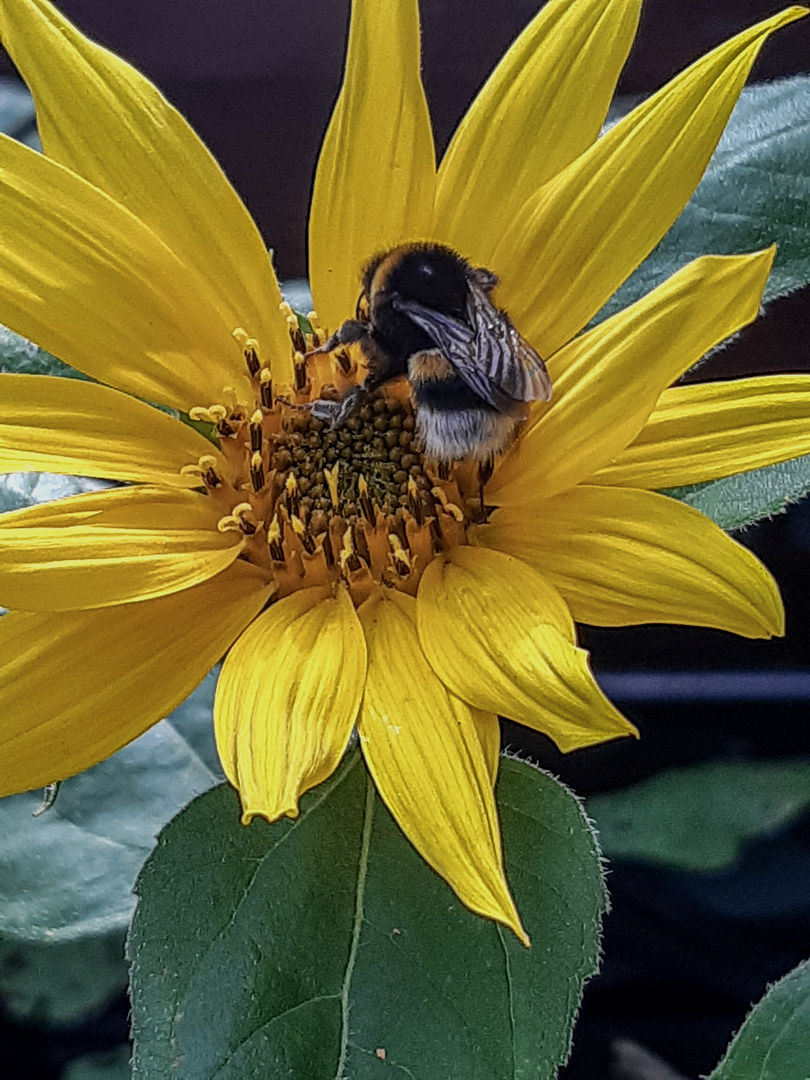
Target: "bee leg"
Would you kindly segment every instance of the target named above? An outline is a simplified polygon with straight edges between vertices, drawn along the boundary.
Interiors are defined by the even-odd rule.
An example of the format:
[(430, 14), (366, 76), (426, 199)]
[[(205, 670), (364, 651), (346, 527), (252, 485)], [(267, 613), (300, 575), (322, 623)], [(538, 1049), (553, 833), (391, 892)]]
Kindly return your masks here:
[(341, 346), (352, 344), (361, 340), (368, 332), (368, 324), (355, 320), (346, 320), (328, 340), (317, 348), (306, 353), (306, 357), (330, 352)]
[(332, 429), (338, 428), (357, 411), (366, 395), (366, 391), (363, 385), (352, 387), (341, 400), (337, 401), (319, 399), (311, 403), (308, 407), (311, 414), (317, 419), (329, 422)]

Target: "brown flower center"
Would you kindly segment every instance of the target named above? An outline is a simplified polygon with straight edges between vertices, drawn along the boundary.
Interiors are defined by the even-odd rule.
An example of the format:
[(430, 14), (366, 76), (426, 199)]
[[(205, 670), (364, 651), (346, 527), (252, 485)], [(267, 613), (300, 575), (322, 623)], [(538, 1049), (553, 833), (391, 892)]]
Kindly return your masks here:
[(242, 346), (253, 393), (252, 407), (236, 402), (191, 410), (191, 419), (212, 422), (228, 467), (222, 472), (213, 454), (188, 467), (222, 508), (219, 529), (240, 531), (244, 541), (241, 558), (253, 564), (275, 583), (278, 597), (309, 586), (344, 580), (356, 604), (367, 598), (376, 586), (393, 587), (414, 594), (426, 565), (439, 553), (466, 540), (466, 526), (480, 517), (477, 467), (467, 463), (443, 469), (425, 459), (416, 436), (413, 407), (402, 385), (383, 389), (337, 429), (311, 415), (306, 405), (317, 396), (337, 397), (358, 380), (355, 363), (346, 353), (331, 358), (317, 357), (317, 371), (310, 372), (302, 353), (321, 342), (317, 332), (304, 337), (292, 312), (288, 318), (294, 355), (295, 384), (290, 397), (275, 394), (269, 368), (261, 363), (256, 343), (240, 330), (234, 333)]

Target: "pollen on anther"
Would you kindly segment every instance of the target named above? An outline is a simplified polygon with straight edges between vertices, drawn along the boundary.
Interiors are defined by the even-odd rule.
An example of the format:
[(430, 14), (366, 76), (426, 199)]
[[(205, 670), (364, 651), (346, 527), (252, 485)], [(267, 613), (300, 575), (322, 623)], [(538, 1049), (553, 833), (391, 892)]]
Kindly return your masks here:
[(411, 560), (402, 545), (399, 538), (395, 533), (390, 533), (388, 537), (393, 556), (399, 572), (409, 573), (411, 569)]
[(250, 465), (251, 484), (255, 492), (259, 492), (264, 487), (265, 481), (265, 474), (261, 451), (257, 450), (252, 455)]
[(261, 405), (265, 408), (269, 409), (273, 409), (273, 394), (272, 377), (270, 369), (265, 367), (261, 371), (259, 376)]
[(444, 511), (450, 515), (458, 522), (463, 522), (464, 518), (463, 513), (458, 506), (448, 500), (446, 493), (442, 488), (437, 486), (433, 488), (431, 492), (440, 502)]
[(339, 462), (336, 462), (333, 467), (324, 469), (324, 476), (326, 480), (332, 505), (335, 510), (339, 510), (339, 497), (338, 484)]
[(282, 543), (282, 532), (277, 515), (275, 514), (268, 530), (268, 544), (272, 560), (279, 562), (284, 562), (284, 555)]

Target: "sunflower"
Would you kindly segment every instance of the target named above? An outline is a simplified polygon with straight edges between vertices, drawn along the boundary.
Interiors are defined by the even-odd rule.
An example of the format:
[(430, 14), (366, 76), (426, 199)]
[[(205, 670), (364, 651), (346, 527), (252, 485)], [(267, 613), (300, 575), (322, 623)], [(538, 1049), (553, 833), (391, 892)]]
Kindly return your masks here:
[[(512, 46), (465, 116), (437, 170), (420, 72), (417, 0), (354, 0), (344, 83), (319, 158), (310, 223), (310, 274), (317, 315), (301, 323), (283, 302), (266, 249), (246, 210), (199, 139), (152, 85), (123, 61), (87, 40), (45, 0), (0, 0), (0, 36), (35, 97), (44, 154), (0, 139), (0, 319), (94, 381), (8, 374), (0, 376), (0, 466), (108, 478), (121, 486), (5, 515), (0, 520), (0, 601), (12, 610), (1, 621), (2, 792), (25, 790), (74, 774), (111, 754), (175, 708), (224, 654), (215, 707), (216, 736), (225, 771), (242, 796), (244, 818), (296, 816), (300, 795), (333, 773), (355, 728), (376, 787), (411, 842), (471, 909), (524, 933), (505, 879), (493, 788), (499, 750), (497, 713), (547, 733), (565, 751), (634, 732), (596, 685), (575, 635), (574, 620), (613, 626), (653, 621), (718, 627), (753, 638), (783, 633), (783, 612), (775, 583), (756, 558), (699, 513), (655, 490), (710, 479), (810, 452), (808, 378), (780, 377), (670, 388), (703, 354), (756, 317), (774, 251), (696, 259), (639, 302), (583, 333), (583, 328), (671, 225), (700, 179), (755, 57), (770, 33), (805, 13), (793, 7), (722, 44), (599, 137), (638, 19), (638, 0), (551, 0)], [(378, 395), (335, 431), (305, 408), (315, 396), (340, 396), (363, 376), (352, 351), (305, 359), (353, 310), (362, 266), (375, 253), (409, 241), (440, 241), (499, 276), (497, 300), (549, 365), (554, 400), (534, 406), (515, 445), (498, 463), (485, 491), (486, 521), (468, 463), (439, 470), (420, 453), (410, 399), (400, 386)]]

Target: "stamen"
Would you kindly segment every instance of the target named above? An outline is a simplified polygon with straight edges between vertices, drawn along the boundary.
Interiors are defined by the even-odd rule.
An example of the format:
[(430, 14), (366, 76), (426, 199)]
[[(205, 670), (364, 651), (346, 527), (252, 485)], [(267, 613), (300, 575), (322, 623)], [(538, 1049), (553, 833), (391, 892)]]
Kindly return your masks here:
[(218, 531), (222, 533), (233, 531), (242, 532), (241, 525), (233, 515), (226, 515), (219, 519), (217, 526)]
[(413, 477), (409, 475), (408, 484), (408, 502), (409, 510), (419, 526), (423, 525), (423, 509), (418, 487)]
[(298, 487), (295, 475), (291, 472), (287, 478), (285, 485), (285, 499), (288, 513), (291, 517), (300, 515), (300, 503)]
[(463, 513), (456, 504), (449, 502), (446, 494), (443, 489), (437, 486), (432, 488), (431, 492), (440, 502), (444, 511), (452, 516), (458, 522), (463, 522), (464, 517)]
[(309, 311), (306, 317), (311, 327), (314, 340), (314, 346), (318, 347), (322, 342), (326, 340), (326, 336), (322, 328), (315, 311)]
[(302, 521), (296, 515), (291, 515), (291, 523), (293, 530), (299, 538), (307, 553), (311, 555), (315, 553), (315, 544), (312, 538), (307, 531)]
[(262, 431), (263, 415), (260, 409), (257, 409), (250, 418), (250, 437), (251, 449), (254, 453), (261, 450), (263, 433)]
[(367, 482), (361, 473), (358, 480), (358, 485), (359, 499), (362, 512), (367, 521), (373, 525), (376, 519), (375, 509), (370, 496)]
[(265, 484), (265, 475), (263, 462), (261, 452), (257, 451), (252, 454), (250, 466), (250, 474), (252, 489), (257, 493), (261, 491)]
[(211, 422), (217, 424), (224, 420), (228, 416), (228, 411), (226, 407), (220, 404), (214, 404), (208, 410), (208, 416)]
[(279, 523), (278, 516), (279, 515), (275, 514), (268, 531), (268, 542), (271, 558), (277, 562), (284, 562), (283, 539), (282, 529)]
[(260, 364), (258, 352), (258, 342), (254, 339), (247, 339), (243, 346), (243, 352), (246, 364), (251, 378), (255, 378), (260, 368)]
[(355, 572), (361, 569), (361, 562), (355, 551), (353, 534), (350, 526), (345, 531), (343, 538), (343, 546), (340, 555), (340, 560), (341, 570), (345, 572), (347, 568), (350, 572)]
[(304, 353), (306, 350), (306, 343), (298, 319), (289, 303), (284, 301), (279, 305), (279, 309), (285, 317), (289, 334), (295, 350)]
[(389, 543), (391, 547), (396, 569), (401, 576), (407, 576), (411, 570), (411, 562), (407, 552), (403, 548), (399, 538), (394, 532), (388, 535)]
[(296, 391), (302, 392), (306, 389), (307, 379), (306, 361), (304, 355), (304, 349), (295, 351), (294, 358), (294, 387)]
[(259, 378), (260, 382), (260, 398), (262, 407), (269, 409), (273, 409), (273, 392), (272, 377), (270, 369), (266, 367), (261, 370)]
[(336, 462), (333, 467), (324, 469), (324, 474), (327, 484), (332, 505), (335, 511), (339, 510), (338, 476), (340, 463)]
[(223, 482), (216, 468), (218, 463), (216, 458), (211, 455), (205, 455), (201, 457), (196, 465), (191, 464), (183, 466), (180, 471), (182, 475), (199, 475), (207, 487), (212, 488), (218, 488), (222, 487)]
[(351, 358), (349, 352), (345, 348), (341, 348), (332, 354), (338, 366), (344, 375), (348, 375), (350, 373), (352, 366)]
[(255, 520), (249, 520), (247, 515), (253, 515), (253, 508), (250, 502), (243, 502), (234, 507), (232, 513), (234, 519), (238, 524), (242, 532), (246, 535), (253, 535), (257, 532), (258, 526)]

